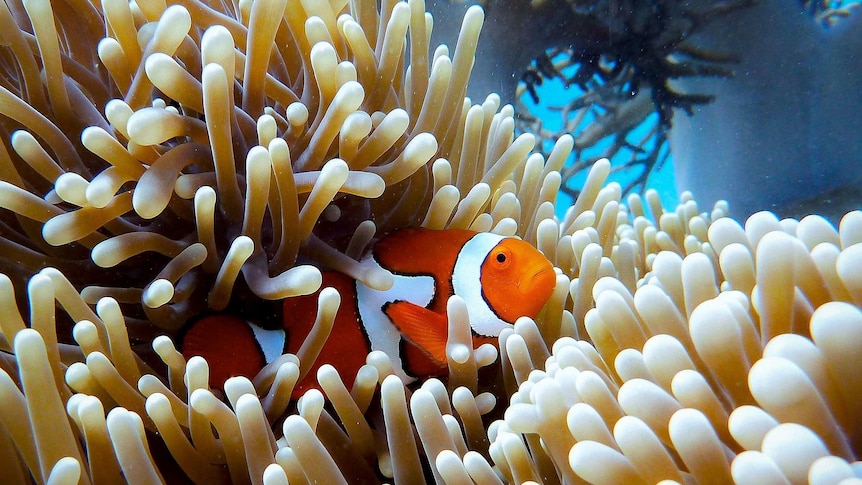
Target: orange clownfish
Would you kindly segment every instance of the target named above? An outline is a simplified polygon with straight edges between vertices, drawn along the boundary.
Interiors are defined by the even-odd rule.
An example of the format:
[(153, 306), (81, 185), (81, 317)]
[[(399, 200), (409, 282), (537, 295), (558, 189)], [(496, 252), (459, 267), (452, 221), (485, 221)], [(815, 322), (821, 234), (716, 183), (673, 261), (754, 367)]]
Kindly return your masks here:
[[(549, 298), (555, 286), (556, 274), (550, 262), (532, 246), (516, 238), (464, 230), (401, 229), (383, 237), (362, 261), (362, 265), (375, 265), (394, 274), (394, 283), (390, 289), (381, 292), (338, 272), (323, 272), (323, 287), (335, 287), (343, 297), (330, 336), (308, 374), (295, 388), (294, 397), (316, 385), (316, 371), (323, 363), (330, 363), (338, 370), (346, 384), (350, 385), (370, 350), (384, 351), (391, 358), (396, 374), (407, 382), (417, 378), (444, 374), (447, 368), (446, 349), (448, 328), (446, 309), (448, 298), (453, 295), (461, 297), (467, 305), (475, 348), (484, 343), (495, 344), (500, 332), (522, 316), (535, 317)], [(296, 353), (313, 326), (317, 309), (316, 294), (284, 300), (283, 329), (267, 330), (233, 316), (212, 315), (196, 321), (186, 330), (181, 347), (186, 358), (196, 355), (204, 356), (210, 364), (211, 385), (218, 387), (229, 377), (236, 375), (254, 376), (262, 367), (286, 352)]]

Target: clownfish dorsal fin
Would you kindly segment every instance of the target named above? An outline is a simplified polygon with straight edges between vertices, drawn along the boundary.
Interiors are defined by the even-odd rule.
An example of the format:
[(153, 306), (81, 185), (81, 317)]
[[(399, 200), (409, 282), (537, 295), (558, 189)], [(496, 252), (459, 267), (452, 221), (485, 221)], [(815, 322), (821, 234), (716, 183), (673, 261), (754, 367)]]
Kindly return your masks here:
[(431, 359), (441, 366), (445, 366), (447, 362), (446, 349), (448, 334), (448, 322), (446, 316), (432, 311), (424, 307), (405, 301), (396, 301), (385, 306), (384, 313), (391, 319), (396, 328), (411, 342), (426, 352)]
[(404, 228), (391, 233), (374, 245), (374, 258), (383, 267), (398, 274), (409, 275), (430, 275), (448, 284), (457, 256), (466, 242), (476, 234), (474, 231), (455, 229), (443, 230), (433, 230), (421, 228)]

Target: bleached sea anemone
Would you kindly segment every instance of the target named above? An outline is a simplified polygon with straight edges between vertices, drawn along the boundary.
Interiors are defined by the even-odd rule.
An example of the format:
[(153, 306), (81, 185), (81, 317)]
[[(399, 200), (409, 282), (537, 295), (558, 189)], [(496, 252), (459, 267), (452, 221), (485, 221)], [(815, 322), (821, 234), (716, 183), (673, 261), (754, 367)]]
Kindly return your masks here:
[[(846, 215), (838, 231), (820, 217), (780, 221), (763, 212), (742, 225), (726, 217), (725, 205), (703, 213), (688, 193), (675, 211), (664, 211), (654, 193), (622, 199), (618, 184), (604, 186), (609, 164), (597, 162), (578, 200), (561, 221), (553, 215), (561, 168), (573, 147), (572, 137), (560, 137), (548, 159), (533, 153), (534, 137), (514, 134), (513, 110), (491, 94), (480, 105), (464, 98), (483, 12), (469, 9), (453, 52), (427, 46), (433, 22), (422, 1), (395, 2), (263, 0), (224, 3), (103, 0), (99, 3), (3, 2), (0, 183), (0, 332), (0, 470), (4, 483), (159, 483), (335, 483), (438, 480), (446, 483), (563, 482), (802, 482), (830, 483), (857, 475), (862, 408), (862, 349), (861, 212)], [(536, 320), (523, 319), (500, 337), (500, 354), (470, 350), (467, 312), (461, 299), (449, 300), (449, 378), (407, 387), (393, 374), (388, 356), (372, 352), (354, 382), (345, 384), (331, 365), (317, 372), (322, 391), (310, 390), (295, 404), (289, 396), (311, 354), (284, 355), (253, 378), (230, 378), (221, 392), (209, 390), (207, 361), (182, 358), (171, 339), (187, 319), (202, 312), (240, 306), (266, 320), (269, 302), (317, 290), (321, 268), (335, 268), (371, 285), (386, 286), (390, 274), (365, 271), (355, 262), (375, 236), (410, 225), (469, 228), (520, 236), (544, 252), (559, 270), (555, 293)], [(320, 293), (317, 327), (330, 326), (338, 294)]]

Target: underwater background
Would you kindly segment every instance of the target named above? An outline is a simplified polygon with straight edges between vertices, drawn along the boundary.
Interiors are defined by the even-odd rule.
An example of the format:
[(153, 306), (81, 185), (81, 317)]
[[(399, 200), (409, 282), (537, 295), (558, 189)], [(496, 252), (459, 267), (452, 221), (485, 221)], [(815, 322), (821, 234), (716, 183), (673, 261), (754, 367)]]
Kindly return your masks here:
[[(540, 98), (540, 103), (535, 103), (527, 96), (523, 96), (522, 101), (529, 112), (541, 119), (544, 127), (551, 131), (557, 132), (563, 129), (563, 121), (559, 109), (563, 102), (583, 92), (572, 86), (568, 87), (558, 79), (537, 88), (537, 92)], [(668, 153), (668, 157), (661, 166), (655, 168), (650, 174), (644, 189), (653, 189), (659, 192), (663, 207), (675, 207), (679, 202), (679, 195), (675, 182), (672, 154)], [(638, 175), (639, 169), (626, 169), (612, 174), (609, 178), (609, 182), (617, 182), (624, 187)], [(565, 217), (565, 210), (574, 203), (573, 197), (564, 191), (558, 196), (557, 211), (557, 217)], [(633, 138), (642, 138), (648, 135), (656, 115), (652, 115), (649, 119), (640, 124), (632, 133)], [(583, 171), (577, 174), (569, 183), (576, 187), (583, 186), (586, 179), (587, 172)], [(594, 147), (591, 151), (599, 153), (606, 148), (612, 141), (608, 139)], [(621, 156), (611, 160), (613, 166), (619, 167), (625, 162)]]
[(667, 208), (677, 205), (680, 191), (688, 190), (704, 204), (728, 199), (732, 216), (743, 219), (760, 210), (770, 210), (785, 218), (820, 213), (836, 223), (842, 214), (859, 207), (861, 174), (859, 168), (860, 82), (857, 54), (862, 50), (861, 23), (856, 1), (781, 2), (777, 1), (636, 2), (584, 1), (570, 7), (564, 2), (532, 2), (528, 9), (515, 3), (489, 1), (477, 2), (430, 2), (432, 11), (441, 10), (437, 27), (446, 33), (448, 17), (460, 18), (460, 10), (472, 3), (480, 3), (488, 11), (488, 22), (478, 51), (493, 54), (479, 57), (471, 79), (471, 93), (481, 101), (484, 92), (495, 91), (517, 107), (520, 131), (533, 133), (542, 138), (546, 156), (554, 140), (566, 132), (576, 138), (574, 155), (562, 172), (564, 181), (557, 212), (569, 207), (591, 164), (605, 155), (613, 164), (610, 180), (619, 182), (624, 194), (654, 188)]

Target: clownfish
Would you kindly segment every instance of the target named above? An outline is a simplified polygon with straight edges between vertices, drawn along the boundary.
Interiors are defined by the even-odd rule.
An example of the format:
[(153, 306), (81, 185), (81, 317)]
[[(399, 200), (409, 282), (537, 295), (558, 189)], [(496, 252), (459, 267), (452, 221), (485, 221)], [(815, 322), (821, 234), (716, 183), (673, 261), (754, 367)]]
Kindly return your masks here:
[[(434, 230), (415, 228), (395, 231), (378, 241), (360, 263), (385, 269), (394, 275), (393, 287), (384, 291), (375, 290), (339, 272), (324, 271), (322, 288), (333, 287), (341, 294), (341, 302), (330, 335), (308, 373), (294, 388), (294, 397), (315, 386), (317, 369), (326, 362), (334, 365), (347, 385), (351, 385), (368, 352), (375, 350), (384, 351), (391, 358), (395, 373), (406, 382), (445, 373), (447, 369), (446, 349), (448, 329), (446, 306), (450, 296), (457, 295), (466, 302), (475, 348), (484, 343), (496, 344), (498, 335), (522, 316), (535, 317), (550, 297), (556, 283), (556, 274), (550, 262), (536, 249), (520, 239), (466, 230)], [(219, 388), (227, 378), (237, 375), (252, 377), (265, 365), (287, 352), (296, 353), (314, 325), (319, 291), (310, 295), (285, 299), (283, 303), (283, 329), (268, 330), (231, 315), (210, 315), (193, 322), (185, 331), (180, 347), (186, 359), (196, 355), (204, 356), (210, 365), (210, 385)]]

